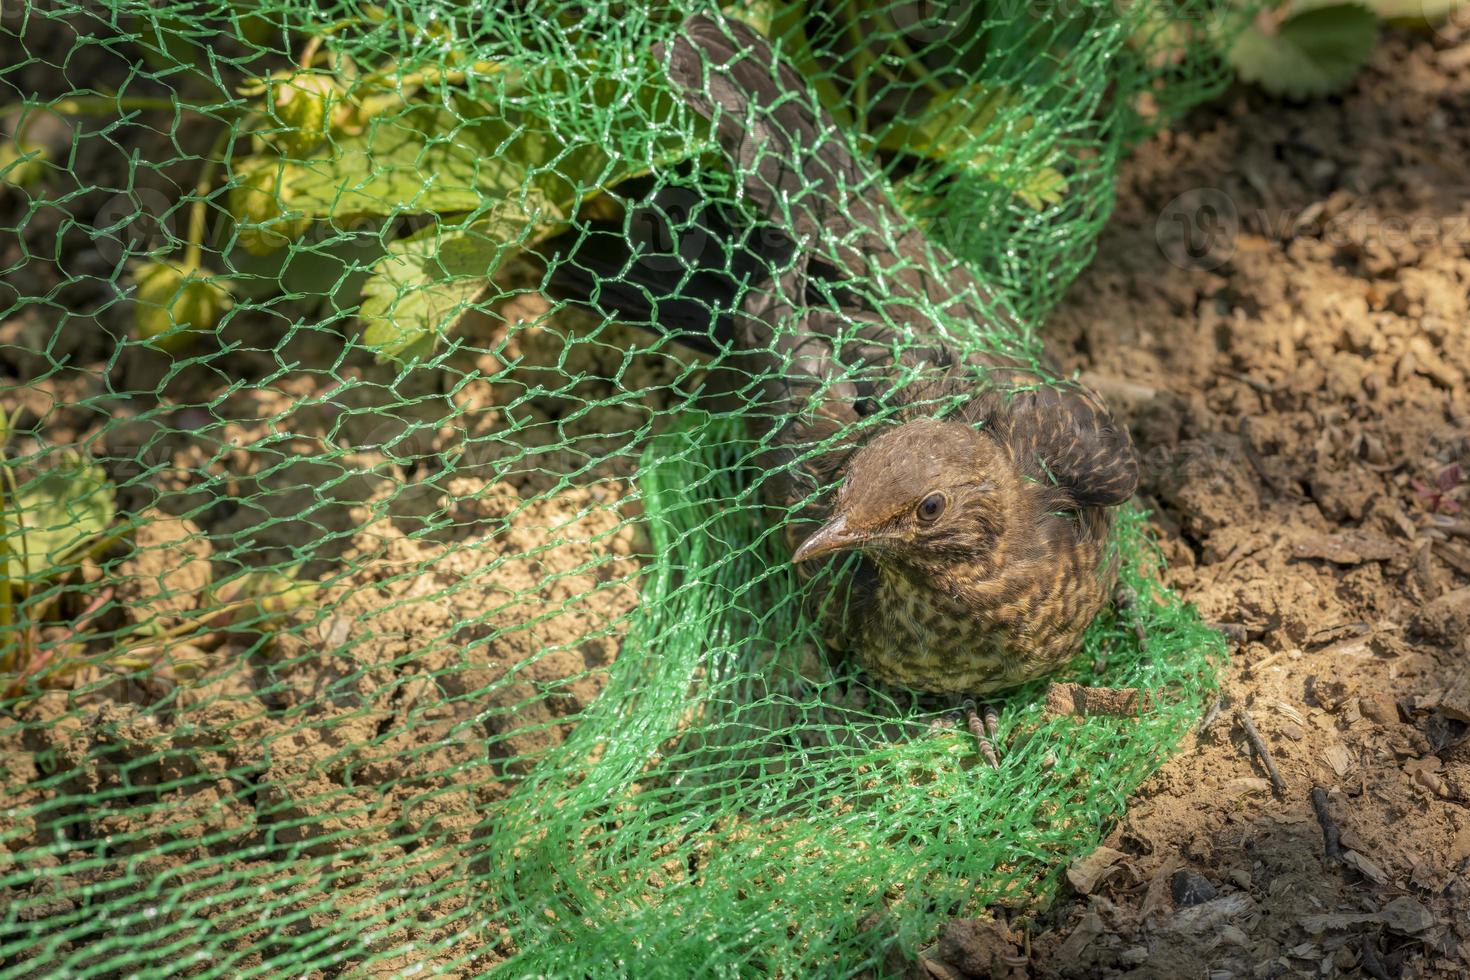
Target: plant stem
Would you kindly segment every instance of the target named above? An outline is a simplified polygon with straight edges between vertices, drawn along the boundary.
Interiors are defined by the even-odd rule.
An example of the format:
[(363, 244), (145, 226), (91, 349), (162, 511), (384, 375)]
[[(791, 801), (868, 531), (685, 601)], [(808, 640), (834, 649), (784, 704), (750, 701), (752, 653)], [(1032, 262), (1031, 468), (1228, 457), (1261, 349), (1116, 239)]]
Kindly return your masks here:
[[(132, 651), (139, 650), (166, 640), (180, 637), (208, 624), (216, 618), (259, 605), (263, 598), (257, 596), (230, 602), (201, 614), (160, 632), (115, 647), (107, 656), (109, 660)], [(318, 584), (311, 589), (313, 594), (321, 589), (322, 585)]]
[[(32, 653), (32, 629), (21, 626), (10, 581), (10, 570), (11, 558), (17, 553), (9, 546), (9, 524), (0, 525), (7, 533), (4, 540), (4, 573), (0, 576), (4, 581), (3, 601), (7, 628), (16, 635), (15, 645), (20, 655), (18, 659), (7, 654), (5, 663), (6, 671), (14, 670), (22, 664), (28, 663)], [(19, 505), (18, 485), (11, 465), (0, 446), (0, 471), (3, 471), (4, 486), (0, 488), (0, 497), (7, 497), (11, 505)], [(14, 522), (14, 527), (20, 543), (19, 560), (22, 575), (26, 575), (30, 568), (28, 547), (21, 514), (17, 511)], [(6, 424), (6, 432), (13, 431), (20, 414), (18, 407)], [(10, 507), (5, 506), (4, 513), (8, 518)]]
[(187, 273), (199, 269), (204, 238), (207, 230), (207, 196), (214, 182), (216, 172), (222, 164), (225, 149), (234, 133), (233, 127), (222, 132), (213, 145), (201, 165), (194, 192), (194, 199), (191, 203), (183, 265)]
[[(10, 533), (6, 503), (6, 494), (0, 488), (0, 636), (4, 637), (0, 655), (0, 672), (9, 673), (14, 669), (12, 651), (19, 642), (11, 640), (15, 625), (14, 597), (10, 579), (12, 552), (9, 541)], [(0, 468), (9, 469), (9, 462), (5, 454), (4, 447), (0, 445)]]
[(467, 68), (447, 70), (441, 67), (431, 67), (401, 75), (395, 75), (391, 69), (384, 69), (364, 76), (360, 84), (367, 85), (379, 85), (391, 81), (396, 89), (435, 84), (459, 84), (472, 74), (487, 75), (499, 73), (504, 70), (504, 66), (498, 62), (480, 60), (475, 62)]
[[(186, 104), (170, 98), (133, 96), (128, 97), (101, 95), (91, 96), (78, 95), (67, 97), (54, 102), (35, 102), (27, 100), (0, 106), (0, 118), (19, 112), (34, 110), (49, 110), (63, 115), (84, 116), (101, 116), (143, 111), (188, 111), (212, 117), (238, 114), (246, 110), (240, 107), (224, 105), (207, 109)], [(16, 133), (16, 138), (34, 116), (29, 113)]]
[(879, 11), (876, 15), (881, 19), (884, 28), (893, 34), (892, 46), (905, 60), (905, 67), (933, 96), (947, 98), (951, 94), (943, 85), (938, 82), (909, 44), (903, 34), (885, 13)]

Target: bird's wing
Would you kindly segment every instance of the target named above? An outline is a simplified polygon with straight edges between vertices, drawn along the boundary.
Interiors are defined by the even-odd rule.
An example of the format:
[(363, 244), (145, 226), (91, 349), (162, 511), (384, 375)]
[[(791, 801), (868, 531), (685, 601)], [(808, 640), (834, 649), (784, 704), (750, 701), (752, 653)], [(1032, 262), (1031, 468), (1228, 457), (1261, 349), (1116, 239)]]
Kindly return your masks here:
[(971, 410), (985, 410), (998, 438), (1013, 450), (1023, 469), (1061, 490), (1072, 504), (1079, 507), (1098, 507), (1122, 504), (1136, 492), (1140, 467), (1128, 429), (1114, 420), (1099, 396), (1075, 382), (1044, 381), (1031, 372), (1004, 370), (993, 373), (991, 393), (976, 402)]

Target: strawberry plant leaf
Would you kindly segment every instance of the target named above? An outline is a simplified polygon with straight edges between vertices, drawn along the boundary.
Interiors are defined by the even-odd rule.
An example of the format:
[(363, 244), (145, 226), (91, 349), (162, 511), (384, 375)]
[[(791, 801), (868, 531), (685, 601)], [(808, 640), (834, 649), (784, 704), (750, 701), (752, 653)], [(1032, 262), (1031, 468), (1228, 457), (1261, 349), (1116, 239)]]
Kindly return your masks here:
[[(1067, 181), (1060, 172), (1037, 161), (1028, 160), (1023, 136), (1035, 125), (1031, 116), (1023, 114), (1005, 89), (974, 85), (952, 90), (933, 101), (936, 108), (906, 121), (890, 123), (878, 135), (877, 146), (888, 151), (909, 153), (966, 170), (1006, 187), (1012, 194), (1035, 210), (1060, 202), (1067, 189)], [(1009, 152), (996, 152), (1002, 144), (1017, 147)]]
[(408, 359), (426, 353), (458, 323), (507, 257), (548, 237), (567, 222), (567, 212), (554, 201), (528, 198), (521, 200), (506, 198), (489, 211), (455, 228), (435, 225), (392, 243), (365, 283), (359, 315), (364, 327), (363, 341), (382, 358)]
[(494, 154), (506, 133), (501, 126), (488, 122), (467, 123), (463, 115), (442, 107), (413, 104), (394, 114), (385, 113), (372, 119), (362, 134), (330, 140), (315, 156), (293, 162), (291, 207), (317, 217), (382, 216), (410, 213), (453, 213), (474, 211), (483, 202), (482, 185), (500, 183), (498, 172), (511, 164)]
[(33, 584), (56, 576), (78, 547), (102, 533), (112, 521), (115, 513), (115, 491), (100, 466), (86, 463), (79, 455), (72, 454), (62, 457), (56, 466), (43, 471), (17, 489), (5, 502), (4, 537), (9, 553), (6, 559), (6, 574), (12, 583)]
[(1293, 98), (1319, 97), (1347, 86), (1370, 58), (1378, 34), (1379, 22), (1373, 11), (1354, 3), (1337, 3), (1302, 10), (1287, 17), (1272, 31), (1258, 23), (1239, 35), (1228, 56), (1242, 80), (1257, 83), (1268, 92)]

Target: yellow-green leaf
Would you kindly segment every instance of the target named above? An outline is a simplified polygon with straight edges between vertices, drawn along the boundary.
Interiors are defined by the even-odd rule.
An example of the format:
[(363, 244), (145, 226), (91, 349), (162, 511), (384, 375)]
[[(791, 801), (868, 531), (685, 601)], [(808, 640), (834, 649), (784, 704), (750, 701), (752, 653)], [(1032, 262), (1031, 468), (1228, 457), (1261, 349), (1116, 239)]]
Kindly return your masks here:
[(482, 203), (482, 185), (499, 183), (497, 172), (510, 164), (498, 155), (501, 147), (495, 138), (500, 127), (484, 123), (468, 123), (460, 114), (441, 107), (415, 104), (375, 116), (359, 136), (333, 138), (314, 156), (298, 161), (301, 171), (293, 177), (291, 206), (315, 216), (388, 215), (419, 213), (447, 214), (474, 211)]
[[(1055, 169), (1028, 158), (1039, 154), (1043, 146), (1027, 147), (1022, 137), (1033, 128), (1034, 119), (1021, 113), (1005, 89), (975, 85), (950, 90), (932, 101), (930, 110), (889, 126), (880, 133), (877, 146), (888, 151), (912, 154), (956, 166), (999, 183), (1032, 208), (1040, 211), (1048, 204), (1059, 203), (1068, 186), (1065, 177)], [(1002, 152), (1004, 146), (1014, 147)]]
[(387, 255), (377, 262), (363, 290), (363, 302), (359, 313), (364, 325), (363, 341), (382, 357), (407, 358), (426, 351), (451, 330), (483, 290), (505, 257), (547, 237), (567, 221), (567, 214), (558, 204), (542, 199), (525, 207), (513, 200), (505, 200), (494, 209), (460, 228), (445, 228), (437, 225), (391, 244)]
[(36, 583), (53, 577), (63, 571), (78, 548), (103, 532), (112, 521), (115, 511), (115, 491), (100, 466), (86, 463), (80, 456), (69, 455), (61, 458), (55, 467), (45, 470), (23, 485), (5, 501), (4, 535), (9, 554), (6, 563), (6, 573), (11, 581)]
[(1014, 188), (1015, 195), (1035, 210), (1043, 210), (1047, 205), (1060, 203), (1067, 188), (1067, 182), (1061, 173), (1051, 167), (1043, 167), (1029, 174), (1019, 187)]

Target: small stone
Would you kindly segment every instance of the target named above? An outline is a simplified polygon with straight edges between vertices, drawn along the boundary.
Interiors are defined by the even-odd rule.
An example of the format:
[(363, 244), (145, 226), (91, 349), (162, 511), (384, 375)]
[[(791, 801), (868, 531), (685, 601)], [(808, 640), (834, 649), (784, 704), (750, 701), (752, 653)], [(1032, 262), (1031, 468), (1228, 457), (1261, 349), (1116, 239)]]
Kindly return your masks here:
[(1182, 868), (1171, 877), (1171, 892), (1176, 908), (1185, 908), (1195, 906), (1214, 899), (1218, 896), (1218, 891), (1210, 881), (1197, 873)]
[(1410, 621), (1410, 633), (1414, 636), (1448, 646), (1455, 644), (1470, 630), (1470, 586), (1442, 594), (1426, 605)]
[(1385, 694), (1375, 694), (1362, 697), (1360, 704), (1360, 708), (1363, 715), (1371, 720), (1388, 727), (1396, 726), (1399, 722), (1399, 716), (1397, 706), (1393, 698)]

